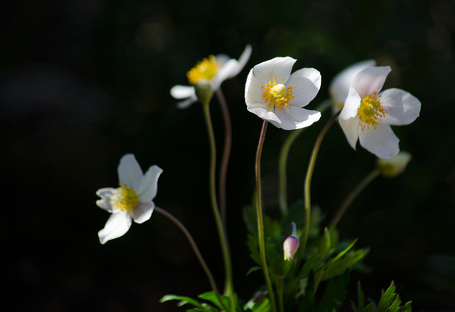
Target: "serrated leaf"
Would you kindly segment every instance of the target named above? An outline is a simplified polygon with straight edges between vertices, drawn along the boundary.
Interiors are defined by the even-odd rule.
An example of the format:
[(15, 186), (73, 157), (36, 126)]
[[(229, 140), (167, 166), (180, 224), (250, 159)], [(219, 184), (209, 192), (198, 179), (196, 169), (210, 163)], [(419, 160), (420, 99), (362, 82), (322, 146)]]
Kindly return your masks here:
[(347, 294), (347, 287), (349, 280), (349, 270), (347, 270), (341, 275), (335, 279), (331, 279), (328, 283), (325, 290), (317, 309), (318, 312), (328, 312), (337, 311), (345, 299)]
[(346, 254), (341, 258), (336, 256), (336, 261), (332, 261), (333, 259), (329, 261), (326, 268), (321, 276), (321, 280), (326, 280), (338, 275), (345, 271), (347, 269), (352, 267), (361, 260), (367, 255), (368, 251), (367, 249), (361, 249), (357, 251), (352, 251)]

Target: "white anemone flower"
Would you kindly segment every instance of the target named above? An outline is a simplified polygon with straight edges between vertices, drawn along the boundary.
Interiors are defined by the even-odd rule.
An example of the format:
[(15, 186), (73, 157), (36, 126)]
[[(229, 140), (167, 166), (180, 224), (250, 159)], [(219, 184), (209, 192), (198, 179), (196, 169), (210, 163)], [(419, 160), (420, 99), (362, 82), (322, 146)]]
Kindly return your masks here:
[(307, 127), (320, 119), (321, 115), (320, 111), (308, 110), (303, 108), (313, 100), (319, 91), (321, 84), (321, 75), (315, 68), (304, 68), (297, 71), (291, 75), (292, 68), (296, 60), (290, 57), (277, 57), (259, 64), (253, 67), (249, 73), (247, 78), (245, 90), (245, 99), (248, 111), (252, 112), (264, 120), (268, 121), (277, 127), (287, 130), (297, 129)]
[(178, 108), (185, 108), (189, 106), (194, 102), (197, 101), (194, 85), (201, 79), (206, 79), (211, 83), (212, 89), (214, 92), (218, 90), (223, 82), (228, 79), (232, 78), (239, 74), (248, 61), (251, 55), (252, 49), (251, 45), (247, 45), (238, 60), (229, 58), (228, 56), (223, 54), (215, 56), (211, 55), (207, 58), (205, 58), (189, 71), (187, 74), (189, 81), (192, 86), (176, 85), (170, 89), (171, 96), (177, 99), (185, 99), (177, 103)]
[(406, 125), (412, 123), (420, 114), (421, 103), (417, 98), (404, 90), (393, 88), (381, 91), (387, 76), (392, 69), (388, 66), (376, 66), (364, 69), (355, 76), (350, 87), (348, 96), (339, 117), (339, 121), (342, 128), (350, 145), (355, 149), (358, 139), (363, 147), (380, 158), (391, 158), (398, 154), (399, 150), (399, 140), (390, 127), (392, 125)]
[(96, 193), (101, 199), (97, 200), (96, 204), (112, 214), (106, 223), (104, 228), (98, 233), (100, 243), (103, 244), (110, 240), (120, 237), (126, 233), (129, 229), (133, 220), (137, 223), (142, 223), (150, 219), (155, 206), (152, 200), (156, 195), (157, 191), (157, 181), (163, 170), (155, 165), (150, 167), (144, 175), (142, 170), (135, 158), (133, 154), (126, 154), (121, 159), (118, 168), (119, 181), (120, 187), (116, 188), (101, 188)]
[(332, 99), (334, 103), (333, 108), (333, 112), (335, 113), (342, 109), (348, 95), (352, 80), (359, 72), (366, 68), (376, 66), (376, 60), (366, 60), (351, 65), (340, 72), (334, 77), (329, 87), (329, 92)]

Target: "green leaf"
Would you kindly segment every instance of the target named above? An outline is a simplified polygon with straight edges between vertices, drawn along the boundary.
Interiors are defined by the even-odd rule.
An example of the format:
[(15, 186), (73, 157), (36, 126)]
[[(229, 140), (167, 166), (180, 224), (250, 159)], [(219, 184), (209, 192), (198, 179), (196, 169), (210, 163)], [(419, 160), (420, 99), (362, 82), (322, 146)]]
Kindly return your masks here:
[(163, 296), (160, 300), (160, 303), (162, 303), (173, 300), (177, 300), (181, 301), (176, 305), (180, 307), (186, 304), (190, 304), (194, 306), (199, 308), (203, 308), (202, 304), (196, 300), (192, 298), (184, 296), (180, 296), (169, 294), (171, 295), (167, 295)]
[[(345, 271), (347, 269), (352, 267), (366, 256), (369, 250), (367, 249), (361, 249), (357, 251), (351, 251), (346, 254), (343, 250), (343, 257), (339, 257), (339, 255), (329, 261), (326, 268), (321, 277), (321, 280), (326, 280), (338, 275)], [(347, 247), (350, 249), (352, 246)]]
[(335, 279), (331, 279), (328, 283), (325, 290), (317, 309), (317, 312), (328, 312), (337, 311), (345, 299), (347, 294), (347, 287), (349, 280), (349, 270), (347, 270), (341, 275)]
[[(214, 291), (210, 291), (202, 294), (198, 296), (200, 298), (211, 302), (216, 305), (219, 309), (223, 310), (224, 309), (222, 304), (220, 302)], [(224, 306), (230, 308), (229, 299), (225, 296), (221, 295), (221, 299), (223, 302)]]

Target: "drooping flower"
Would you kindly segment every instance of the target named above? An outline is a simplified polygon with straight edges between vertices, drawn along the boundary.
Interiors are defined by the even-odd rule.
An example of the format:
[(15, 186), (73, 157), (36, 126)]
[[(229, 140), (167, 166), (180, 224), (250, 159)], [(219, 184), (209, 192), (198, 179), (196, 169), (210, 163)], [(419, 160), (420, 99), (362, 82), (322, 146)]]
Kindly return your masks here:
[(339, 117), (339, 121), (342, 128), (350, 145), (355, 149), (358, 139), (363, 147), (380, 158), (390, 158), (398, 154), (399, 150), (399, 140), (390, 127), (392, 125), (406, 125), (412, 123), (420, 114), (421, 103), (418, 99), (409, 93), (403, 90), (394, 88), (381, 91), (387, 76), (392, 69), (388, 66), (377, 66), (364, 69), (357, 74), (352, 81), (348, 96)]
[(299, 247), (299, 239), (297, 238), (296, 229), (296, 224), (293, 222), (291, 223), (292, 227), (292, 234), (286, 238), (283, 244), (284, 258), (284, 260), (291, 260)]
[(291, 75), (292, 68), (296, 60), (290, 57), (278, 57), (261, 63), (253, 67), (250, 71), (247, 78), (245, 90), (245, 99), (248, 111), (253, 113), (277, 127), (287, 130), (297, 129), (309, 126), (320, 119), (322, 113), (312, 110), (308, 110), (303, 108), (313, 100), (319, 91), (321, 83), (321, 75), (315, 68), (304, 68), (297, 71)]
[(333, 79), (330, 85), (329, 90), (330, 95), (334, 103), (333, 108), (334, 113), (335, 113), (342, 109), (348, 95), (352, 80), (359, 72), (366, 68), (375, 66), (376, 64), (375, 60), (368, 60), (356, 63), (346, 68), (337, 74)]
[(247, 45), (244, 50), (239, 59), (231, 59), (226, 55), (219, 55), (215, 56), (211, 55), (207, 58), (205, 58), (194, 67), (186, 74), (191, 85), (192, 86), (176, 85), (171, 88), (170, 92), (173, 97), (177, 99), (185, 99), (177, 103), (178, 108), (185, 108), (187, 107), (197, 100), (194, 85), (201, 79), (206, 79), (211, 82), (212, 90), (215, 92), (225, 80), (232, 78), (239, 74), (251, 56), (252, 49), (251, 45)]
[(118, 168), (119, 182), (120, 186), (117, 188), (101, 188), (96, 193), (101, 199), (97, 200), (96, 204), (101, 208), (112, 213), (105, 226), (98, 234), (101, 244), (124, 235), (129, 229), (133, 220), (137, 223), (142, 223), (150, 219), (155, 206), (152, 200), (156, 195), (157, 191), (157, 181), (163, 170), (155, 165), (150, 167), (144, 175), (143, 172), (133, 154), (126, 154), (121, 159)]

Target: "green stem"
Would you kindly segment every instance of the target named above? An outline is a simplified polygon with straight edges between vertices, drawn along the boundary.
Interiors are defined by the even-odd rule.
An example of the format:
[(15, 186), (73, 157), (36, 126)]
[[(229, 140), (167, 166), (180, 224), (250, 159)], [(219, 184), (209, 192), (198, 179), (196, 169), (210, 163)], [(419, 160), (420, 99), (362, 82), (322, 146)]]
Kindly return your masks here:
[(155, 206), (154, 210), (166, 217), (180, 228), (180, 229), (184, 234), (188, 240), (202, 267), (216, 296), (220, 303), (226, 311), (230, 311), (225, 305), (220, 294), (215, 282), (214, 278), (211, 272), (201, 254), (193, 238), (190, 233), (182, 223), (175, 217), (171, 214), (164, 210), (160, 208)]
[[(305, 128), (300, 128), (302, 129), (295, 130), (290, 133), (283, 145), (280, 153), (279, 162), (279, 205), (282, 215), (286, 216), (288, 212), (287, 195), (287, 178), (286, 169), (288, 156), (290, 148), (299, 135), (302, 133)], [(332, 100), (329, 98), (316, 107), (316, 110), (322, 113), (332, 105)]]
[(340, 206), (330, 223), (330, 227), (336, 227), (338, 223), (348, 208), (354, 200), (366, 186), (370, 184), (375, 178), (379, 176), (380, 172), (378, 169), (374, 169), (366, 176), (364, 178), (348, 195)]
[(263, 221), (262, 204), (261, 184), (260, 163), (263, 146), (264, 141), (268, 123), (267, 121), (264, 121), (262, 127), (259, 141), (256, 156), (255, 172), (256, 178), (256, 193), (257, 211), (258, 233), (258, 238), (259, 248), (263, 271), (266, 283), (273, 312), (277, 312), (274, 293), (271, 281), (268, 270), (265, 248), (264, 229)]
[(224, 121), (225, 129), (225, 134), (224, 149), (221, 161), (220, 169), (219, 182), (220, 211), (224, 227), (226, 228), (226, 216), (227, 212), (226, 203), (226, 181), (227, 171), (231, 148), (232, 142), (232, 129), (230, 117), (228, 107), (223, 93), (219, 87), (216, 93), (221, 108)]
[(209, 104), (207, 103), (202, 105), (203, 107), (205, 120), (206, 122), (209, 139), (211, 159), (210, 164), (210, 192), (211, 204), (213, 211), (219, 236), (224, 262), (226, 281), (226, 287), (225, 292), (229, 298), (232, 311), (235, 311), (235, 295), (233, 286), (231, 257), (226, 232), (222, 222), (217, 202), (215, 182), (216, 170), (216, 146), (210, 114)]
[(325, 135), (333, 123), (339, 116), (340, 112), (334, 114), (321, 131), (315, 143), (310, 159), (305, 180), (304, 188), (305, 206), (305, 222), (302, 243), (302, 255), (305, 250), (308, 237), (310, 224), (311, 208), (310, 187), (312, 176), (314, 169), (317, 156), (320, 146)]

